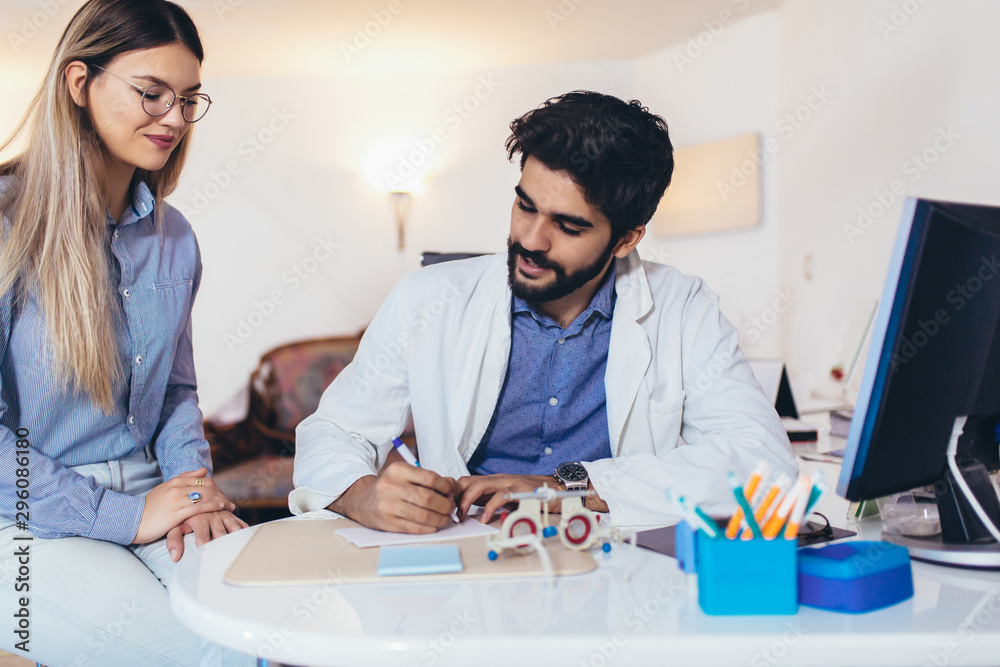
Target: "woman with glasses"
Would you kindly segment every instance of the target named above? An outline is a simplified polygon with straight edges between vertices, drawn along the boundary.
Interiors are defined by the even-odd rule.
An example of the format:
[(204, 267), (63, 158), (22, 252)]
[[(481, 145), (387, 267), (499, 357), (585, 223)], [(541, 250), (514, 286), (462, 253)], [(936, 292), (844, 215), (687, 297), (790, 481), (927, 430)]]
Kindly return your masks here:
[(201, 91), (200, 72), (203, 50), (196, 27), (183, 9), (167, 0), (90, 0), (79, 9), (60, 39), (43, 84), (13, 136), (0, 147), (0, 155), (21, 139), (24, 151), (0, 164), (0, 581), (3, 618), (15, 620), (15, 632), (3, 632), (0, 647), (47, 665), (188, 665), (219, 657), (219, 647), (205, 646), (172, 615), (164, 585), (184, 550), (247, 526), (230, 512), (236, 508), (211, 480), (209, 447), (203, 437), (192, 354), (191, 311), (202, 273), (197, 243), (188, 222), (162, 199), (175, 189), (188, 150), (191, 127), (206, 114), (212, 99)]

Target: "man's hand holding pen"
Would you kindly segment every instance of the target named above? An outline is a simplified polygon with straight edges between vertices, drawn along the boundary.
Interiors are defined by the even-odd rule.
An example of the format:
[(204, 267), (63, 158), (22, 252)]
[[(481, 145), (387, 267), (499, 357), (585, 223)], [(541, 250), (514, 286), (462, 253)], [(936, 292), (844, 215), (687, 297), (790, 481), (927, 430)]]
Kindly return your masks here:
[(331, 510), (348, 517), (365, 526), (379, 530), (404, 533), (431, 533), (452, 524), (456, 505), (453, 491), (456, 480), (401, 461), (387, 463), (379, 475), (371, 475), (360, 478), (329, 506)]

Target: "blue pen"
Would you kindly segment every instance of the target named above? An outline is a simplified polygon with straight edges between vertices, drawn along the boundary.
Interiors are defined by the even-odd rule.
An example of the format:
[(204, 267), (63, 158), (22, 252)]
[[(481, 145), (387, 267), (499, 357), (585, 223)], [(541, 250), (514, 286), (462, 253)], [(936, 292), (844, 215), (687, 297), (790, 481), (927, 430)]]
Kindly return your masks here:
[(400, 438), (397, 437), (393, 439), (393, 444), (398, 452), (406, 462), (417, 467), (421, 467), (418, 461), (411, 451), (407, 446)]

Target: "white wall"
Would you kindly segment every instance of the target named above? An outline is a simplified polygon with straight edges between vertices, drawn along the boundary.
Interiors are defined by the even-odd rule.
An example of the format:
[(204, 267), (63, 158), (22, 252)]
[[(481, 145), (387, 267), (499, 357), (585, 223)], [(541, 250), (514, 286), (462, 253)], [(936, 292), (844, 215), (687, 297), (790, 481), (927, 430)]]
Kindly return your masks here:
[[(667, 120), (675, 147), (753, 132), (760, 132), (762, 141), (784, 142), (777, 127), (780, 13), (772, 10), (737, 22), (739, 3), (734, 3), (731, 17), (721, 17), (713, 27), (685, 42), (636, 62), (640, 100)], [(725, 234), (658, 238), (649, 231), (639, 248), (641, 256), (675, 265), (682, 271), (702, 277), (719, 296), (722, 311), (742, 331), (742, 343), (748, 355), (773, 356), (780, 354), (779, 328), (765, 311), (771, 308), (779, 289), (779, 227), (777, 217), (778, 175), (767, 162), (762, 171), (762, 226)]]
[[(939, 2), (904, 0), (817, 2), (810, 0), (786, 0), (781, 9), (781, 64), (779, 110), (795, 109), (811, 86), (823, 86), (833, 95), (778, 156), (781, 277), (801, 298), (783, 320), (785, 353), (794, 375), (811, 382), (824, 376), (846, 326), (846, 318), (857, 299), (880, 297), (902, 209), (902, 197), (890, 193), (894, 180), (905, 195), (1000, 205), (1000, 127), (997, 122), (1000, 117), (1000, 54), (994, 30), (1000, 23), (1000, 3), (981, 0)], [(844, 226), (858, 224), (859, 208), (879, 209), (878, 196), (889, 202), (883, 214), (861, 222), (869, 228), (849, 235)], [(801, 265), (808, 254), (814, 257), (814, 280), (805, 281)], [(925, 153), (936, 160), (924, 171), (912, 159)], [(950, 130), (957, 138), (938, 139)]]

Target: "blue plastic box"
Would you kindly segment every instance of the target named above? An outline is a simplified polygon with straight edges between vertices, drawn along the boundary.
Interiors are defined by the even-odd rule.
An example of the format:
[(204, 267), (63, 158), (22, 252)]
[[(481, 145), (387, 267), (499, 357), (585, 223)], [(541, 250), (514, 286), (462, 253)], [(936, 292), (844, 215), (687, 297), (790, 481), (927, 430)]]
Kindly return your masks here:
[(724, 537), (713, 538), (699, 532), (697, 536), (697, 564), (699, 603), (704, 613), (715, 615), (776, 615), (795, 614), (798, 610), (798, 540), (775, 539), (729, 540)]
[(815, 548), (802, 548), (799, 553), (799, 587), (801, 604), (847, 613), (859, 613), (890, 606), (913, 596), (913, 584), (909, 554), (905, 548), (884, 542), (870, 541), (855, 541)]

